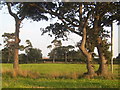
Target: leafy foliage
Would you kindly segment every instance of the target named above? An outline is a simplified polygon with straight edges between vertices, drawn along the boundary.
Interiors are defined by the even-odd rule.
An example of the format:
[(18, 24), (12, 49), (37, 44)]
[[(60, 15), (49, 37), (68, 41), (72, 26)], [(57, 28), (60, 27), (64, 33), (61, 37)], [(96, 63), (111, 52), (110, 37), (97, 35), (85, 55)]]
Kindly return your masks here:
[(2, 50), (2, 63), (12, 63), (13, 61), (13, 51), (10, 51), (7, 47), (3, 49)]
[(27, 55), (25, 54), (19, 54), (19, 63), (21, 64), (28, 63), (27, 59)]
[(69, 61), (78, 60), (85, 61), (85, 59), (86, 59), (83, 55), (79, 50), (77, 51), (74, 50), (74, 46), (70, 45), (66, 46), (62, 46), (52, 49), (50, 53), (47, 55), (50, 56), (51, 59), (53, 59), (55, 55), (55, 59), (58, 59), (65, 60), (67, 56), (67, 60)]
[(27, 54), (28, 63), (29, 62), (35, 63), (42, 58), (42, 51), (40, 49), (34, 48), (29, 48)]

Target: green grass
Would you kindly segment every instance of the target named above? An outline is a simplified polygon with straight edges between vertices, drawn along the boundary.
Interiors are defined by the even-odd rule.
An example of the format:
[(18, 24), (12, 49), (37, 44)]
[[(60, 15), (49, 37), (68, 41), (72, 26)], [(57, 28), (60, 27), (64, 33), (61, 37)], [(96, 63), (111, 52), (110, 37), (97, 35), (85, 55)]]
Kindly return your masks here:
[[(8, 74), (10, 73), (3, 74), (2, 83), (3, 88), (118, 88), (119, 86), (118, 82), (119, 82), (117, 78), (113, 79), (107, 79), (99, 78), (93, 79), (75, 78), (77, 73), (78, 76), (84, 74), (82, 73), (86, 72), (86, 65), (84, 64), (20, 64), (21, 71), (22, 70), (26, 70), (28, 71), (35, 72), (39, 73), (40, 77), (36, 78), (24, 77), (19, 76), (17, 77), (12, 77)], [(2, 64), (2, 70), (12, 70), (12, 64)], [(114, 74), (116, 78), (118, 75), (118, 65), (114, 65)], [(98, 65), (97, 64), (95, 67), (96, 71), (98, 67)], [(59, 78), (53, 78), (56, 76), (57, 76), (59, 75)], [(73, 75), (73, 78), (71, 78), (69, 77)], [(62, 78), (60, 78), (61, 77), (62, 75)], [(67, 78), (68, 77), (70, 78)]]
[(27, 88), (118, 88), (118, 80), (108, 80), (92, 79), (76, 79), (78, 80), (70, 79), (46, 79), (42, 78), (38, 79), (24, 78), (20, 78), (20, 77), (18, 78), (9, 78), (3, 79), (3, 88), (24, 88), (22, 87)]
[[(56, 72), (63, 72), (61, 73), (66, 72), (73, 72), (73, 71), (82, 73), (86, 72), (86, 68), (84, 64), (79, 65), (81, 64), (20, 64), (20, 68), (23, 70), (28, 70), (35, 71), (45, 74), (54, 72), (58, 71)], [(12, 64), (4, 64), (2, 65), (3, 69), (7, 70), (8, 69), (12, 69)]]

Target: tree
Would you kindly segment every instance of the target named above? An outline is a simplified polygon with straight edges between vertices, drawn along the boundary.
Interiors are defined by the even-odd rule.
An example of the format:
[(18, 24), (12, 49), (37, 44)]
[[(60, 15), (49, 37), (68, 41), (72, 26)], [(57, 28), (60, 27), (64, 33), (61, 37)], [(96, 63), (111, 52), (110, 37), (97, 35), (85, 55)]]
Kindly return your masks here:
[[(109, 44), (107, 38), (109, 37), (108, 32), (108, 31), (102, 28), (105, 26), (110, 26), (113, 21), (116, 20), (117, 22), (118, 18), (117, 20), (118, 17), (119, 16), (118, 14), (118, 10), (117, 12), (119, 5), (119, 3), (113, 3), (115, 2), (107, 3), (101, 3), (97, 2), (95, 8), (97, 9), (94, 12), (93, 19), (94, 17), (93, 26), (94, 30), (94, 34), (96, 39), (95, 42), (96, 40), (96, 47), (97, 47), (100, 60), (100, 64), (99, 68), (97, 72), (98, 74), (104, 76), (108, 75), (108, 68), (107, 64), (109, 60), (111, 57), (111, 52), (110, 54), (109, 50), (110, 42)], [(105, 10), (103, 9), (106, 8)], [(116, 15), (117, 15), (118, 15), (117, 17)]]
[(8, 62), (8, 50), (3, 49), (1, 50), (2, 52), (2, 62), (4, 63)]
[(19, 67), (19, 56), (18, 58), (19, 49), (18, 51), (20, 41), (19, 37), (19, 33), (20, 25), (22, 21), (25, 17), (25, 14), (21, 13), (20, 15), (20, 11), (16, 11), (16, 12), (15, 14), (13, 10), (12, 12), (12, 7), (15, 7), (15, 5), (17, 10), (18, 8), (18, 10), (22, 7), (20, 3), (15, 4), (17, 3), (13, 4), (15, 3), (6, 3), (8, 7), (8, 11), (11, 16), (15, 19), (15, 35), (14, 33), (15, 37), (14, 50), (14, 62), (13, 66), (14, 70), (14, 75), (16, 75), (18, 71)]
[(26, 46), (22, 45), (20, 45), (20, 50), (23, 51), (25, 50), (25, 54), (20, 54), (19, 57), (20, 61), (19, 59), (20, 63), (28, 63), (28, 58), (27, 54), (29, 50), (29, 48), (32, 48), (32, 42), (31, 44), (30, 40), (26, 40), (26, 44), (28, 44)]
[(6, 46), (3, 50), (2, 48), (2, 63), (12, 63), (13, 61), (13, 54), (11, 53), (10, 52), (8, 48)]
[[(7, 4), (9, 14), (15, 19), (15, 39), (14, 48), (15, 46), (14, 51), (14, 61), (13, 65), (14, 71), (14, 75), (17, 75), (17, 73), (19, 69), (19, 56), (18, 58), (19, 49), (18, 51), (20, 41), (19, 36), (21, 22), (25, 19), (23, 18), (27, 18), (28, 20), (28, 17), (31, 18), (28, 14), (28, 12), (31, 12), (29, 13), (34, 14), (34, 18), (33, 16), (32, 19), (33, 21), (35, 17), (35, 20), (47, 20), (47, 17), (40, 13), (45, 13), (43, 12), (39, 12), (39, 17), (35, 15), (36, 10), (33, 8), (31, 8), (28, 4), (30, 3), (26, 3), (20, 2), (22, 3), (13, 2), (15, 3), (11, 2), (6, 2), (6, 6)], [(14, 7), (14, 11), (13, 9)]]
[[(14, 33), (4, 33), (2, 36), (2, 37), (4, 37), (4, 43), (6, 44), (4, 46), (6, 47), (2, 50), (2, 53), (3, 53), (3, 58), (4, 58), (3, 60), (6, 61), (7, 60), (8, 63), (12, 61), (10, 59), (13, 59), (13, 54), (14, 54), (14, 43), (15, 43), (15, 36), (14, 36)], [(5, 54), (6, 56), (4, 56)], [(4, 59), (6, 59), (6, 60), (4, 60)], [(7, 57), (5, 58), (5, 57)], [(12, 58), (11, 58), (12, 57)]]
[(19, 55), (19, 59), (20, 63), (37, 63), (41, 58), (42, 60), (42, 53), (40, 49), (34, 48), (30, 47), (32, 48), (27, 48), (27, 50), (26, 54), (21, 54)]
[[(4, 46), (6, 47), (2, 50), (2, 53), (3, 53), (3, 58), (2, 57), (3, 61), (7, 62), (8, 64), (9, 62), (13, 62), (13, 56), (14, 56), (14, 48), (15, 46), (14, 45), (15, 45), (15, 36), (14, 33), (5, 33), (1, 36), (4, 37), (4, 43), (6, 44)], [(27, 46), (24, 46), (24, 45), (19, 45), (18, 49), (22, 51), (25, 50), (27, 52), (27, 50), (28, 48), (32, 48), (32, 43), (30, 42), (30, 40), (26, 40)], [(20, 59), (21, 59), (21, 57), (23, 57), (23, 55), (20, 55)], [(21, 60), (20, 60), (20, 63), (21, 63)], [(7, 59), (5, 60), (5, 59)], [(8, 60), (6, 61), (6, 60)]]
[(31, 42), (29, 41), (31, 40), (26, 40), (26, 42), (27, 46), (23, 46), (23, 51), (24, 49), (27, 54), (28, 51), (30, 50), (28, 49), (33, 47)]
[(27, 59), (27, 55), (25, 54), (19, 54), (19, 63), (21, 64), (28, 63)]
[(33, 63), (37, 63), (38, 61), (38, 60), (42, 59), (42, 51), (40, 49), (34, 48), (29, 48), (27, 54), (28, 62)]
[(52, 41), (53, 42), (50, 42), (54, 44), (53, 57), (53, 63), (54, 63), (57, 56), (55, 55), (57, 55), (57, 51), (56, 48), (61, 47), (62, 43), (61, 44), (61, 40), (58, 40), (56, 39)]
[(68, 59), (71, 61), (77, 61), (78, 63), (78, 61), (82, 63), (86, 62), (86, 58), (81, 51), (77, 50), (78, 51), (72, 50), (68, 52)]
[[(68, 62), (72, 61), (70, 62), (78, 61), (82, 61), (83, 62), (84, 60), (84, 63), (86, 58), (83, 56), (82, 52), (78, 51), (80, 50), (76, 51), (75, 51), (73, 47), (75, 46), (69, 45), (67, 46), (63, 46), (52, 49), (50, 53), (48, 54), (52, 60), (53, 57), (54, 59), (54, 53), (56, 52), (55, 56), (57, 57), (55, 58), (62, 61), (63, 60), (66, 62), (70, 61)], [(67, 53), (66, 54), (66, 52), (67, 52)]]

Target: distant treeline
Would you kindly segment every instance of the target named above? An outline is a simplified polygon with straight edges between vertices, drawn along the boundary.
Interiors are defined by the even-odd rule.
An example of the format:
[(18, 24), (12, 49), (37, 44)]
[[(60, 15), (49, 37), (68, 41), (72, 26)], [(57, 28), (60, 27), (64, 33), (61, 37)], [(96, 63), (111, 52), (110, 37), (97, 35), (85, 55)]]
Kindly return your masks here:
[[(53, 59), (42, 59), (38, 60), (33, 62), (34, 61), (30, 62), (32, 61), (25, 61), (27, 60), (21, 61), (19, 61), (20, 64), (24, 64), (35, 63), (78, 63), (82, 64), (86, 63), (86, 60), (74, 59), (72, 60), (68, 59), (67, 61), (64, 59), (55, 59), (53, 62)], [(115, 60), (115, 57), (113, 61), (115, 65), (116, 64), (120, 64), (120, 58), (118, 59), (117, 57)], [(94, 64), (98, 64), (99, 63), (99, 59), (94, 59), (93, 62)], [(4, 61), (1, 62), (3, 63), (13, 63), (13, 60), (8, 61), (10, 62)], [(110, 64), (110, 62), (107, 63)]]

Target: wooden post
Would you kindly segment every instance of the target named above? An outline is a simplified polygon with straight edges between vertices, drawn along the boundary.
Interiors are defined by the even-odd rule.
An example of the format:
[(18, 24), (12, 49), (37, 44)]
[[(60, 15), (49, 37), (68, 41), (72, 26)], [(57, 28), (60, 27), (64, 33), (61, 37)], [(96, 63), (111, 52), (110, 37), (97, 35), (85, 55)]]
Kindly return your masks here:
[(113, 74), (113, 23), (111, 23), (111, 71)]

